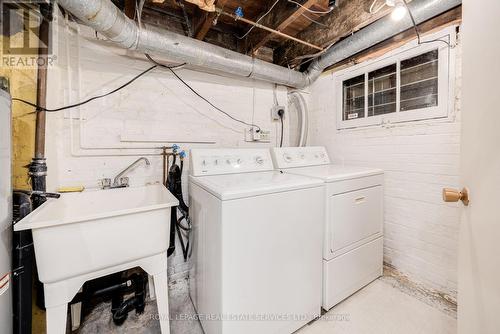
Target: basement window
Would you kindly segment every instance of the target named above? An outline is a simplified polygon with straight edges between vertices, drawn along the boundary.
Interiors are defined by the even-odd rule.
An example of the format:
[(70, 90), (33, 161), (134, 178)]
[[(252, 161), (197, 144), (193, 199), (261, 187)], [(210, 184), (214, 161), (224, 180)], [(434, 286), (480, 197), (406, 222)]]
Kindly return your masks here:
[(392, 64), (368, 73), (368, 117), (386, 114), (396, 112), (397, 81), (397, 68), (396, 64)]
[[(351, 67), (334, 74), (335, 87), (337, 99), (336, 108), (340, 111), (336, 127), (340, 129), (383, 124), (447, 117), (452, 98), (453, 88), (453, 49), (448, 48), (447, 44), (440, 42), (433, 42), (415, 46), (416, 42), (400, 48), (381, 58), (368, 61)], [(442, 39), (450, 42), (455, 33), (451, 27), (436, 36), (427, 36), (427, 40)]]
[(401, 82), (400, 89), (400, 110), (403, 111), (426, 108), (438, 106), (438, 69), (439, 65), (438, 58), (438, 50), (433, 50), (417, 56), (401, 61), (400, 68), (400, 78)]
[(343, 119), (346, 120), (355, 119), (360, 117), (364, 117), (365, 107), (365, 75), (361, 75), (350, 79), (343, 81), (343, 96), (344, 100), (343, 111)]

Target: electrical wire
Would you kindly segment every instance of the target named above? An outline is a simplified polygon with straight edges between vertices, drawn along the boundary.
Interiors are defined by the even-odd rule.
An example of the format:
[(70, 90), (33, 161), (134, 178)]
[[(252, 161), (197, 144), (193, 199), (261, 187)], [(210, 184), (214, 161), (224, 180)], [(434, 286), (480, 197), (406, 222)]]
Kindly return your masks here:
[[(264, 17), (268, 15), (280, 0), (276, 0), (266, 13), (265, 13), (260, 17), (259, 18), (256, 22), (256, 24), (260, 22)], [(257, 25), (253, 25), (253, 26), (249, 28), (249, 29), (244, 35), (240, 36), (235, 36), (239, 39), (242, 39), (246, 37), (256, 26)]]
[[(138, 24), (139, 30), (143, 29), (142, 28), (142, 15), (144, 4), (145, 4), (145, 0), (140, 0), (138, 4), (136, 4), (136, 13)], [(169, 67), (173, 69), (180, 69), (182, 68), (187, 64), (185, 63), (173, 66), (170, 66), (163, 64), (157, 62), (150, 57), (149, 54), (145, 54), (149, 61), (153, 63), (155, 65), (160, 67), (165, 68)]]
[[(293, 61), (300, 60), (302, 60), (299, 64), (298, 64), (292, 67), (295, 68), (296, 68), (301, 66), (312, 61), (318, 57), (322, 55), (328, 51), (336, 42), (333, 42), (326, 46), (323, 50), (313, 54), (309, 54), (296, 57), (291, 60)], [(301, 59), (306, 59), (304, 60)]]
[(447, 41), (441, 39), (437, 39), (426, 41), (421, 41), (421, 38), (416, 21), (408, 5), (407, 0), (402, 0), (402, 1), (405, 6), (407, 10), (413, 25), (414, 30), (417, 37), (418, 46), (419, 45), (428, 43), (439, 42), (445, 43), (448, 47), (449, 48), (453, 48), (453, 46)]
[(128, 86), (141, 77), (156, 68), (159, 67), (165, 68), (169, 70), (185, 85), (194, 93), (210, 105), (215, 109), (222, 113), (233, 120), (246, 125), (257, 128), (259, 132), (261, 129), (259, 126), (254, 124), (245, 122), (234, 117), (229, 114), (216, 106), (207, 99), (202, 96), (190, 86), (180, 77), (173, 71), (182, 67), (186, 64), (185, 63), (177, 66), (169, 66), (155, 62), (150, 56), (146, 54), (146, 56), (149, 60), (155, 64), (155, 65), (149, 68), (137, 75), (133, 78), (120, 86), (107, 93), (95, 96), (83, 101), (73, 104), (57, 108), (51, 109), (40, 106), (36, 104), (20, 98), (12, 98), (12, 101), (17, 101), (26, 104), (35, 108), (37, 112), (41, 111), (50, 112), (56, 112), (65, 110), (81, 106), (95, 100), (106, 97), (115, 93)]
[(183, 14), (187, 30), (187, 33), (188, 37), (193, 37), (193, 32), (191, 28), (191, 25), (188, 14), (185, 7), (183, 2), (181, 1), (177, 1), (178, 5), (181, 7)]
[(216, 110), (225, 115), (229, 118), (239, 123), (252, 127), (256, 128), (259, 133), (261, 130), (260, 126), (252, 123), (246, 122), (235, 117), (218, 107), (206, 98), (204, 97), (186, 82), (173, 70), (177, 68), (167, 66), (157, 62), (149, 55), (145, 54), (146, 58), (157, 66), (168, 69), (174, 76), (190, 90), (197, 96), (208, 104)]
[(288, 2), (293, 3), (297, 5), (302, 8), (311, 13), (318, 14), (328, 14), (333, 11), (334, 7), (330, 7), (328, 11), (320, 11), (312, 10), (309, 8), (304, 6), (298, 2), (293, 0), (288, 0)]
[(138, 4), (137, 2), (136, 5), (136, 13), (138, 24), (139, 29), (143, 28), (142, 27), (142, 12), (144, 7), (145, 1), (146, 0), (139, 0)]
[[(222, 110), (213, 104), (208, 100), (202, 96), (190, 86), (172, 70), (183, 68), (186, 64), (186, 63), (175, 66), (169, 66), (158, 62), (152, 58), (149, 54), (145, 54), (146, 58), (152, 63), (156, 66), (170, 70), (174, 75), (180, 81), (187, 87), (195, 94), (206, 102), (215, 109), (233, 120), (249, 126), (256, 127), (260, 132), (261, 128), (253, 123), (248, 123), (235, 118), (226, 112)], [(141, 28), (141, 19), (144, 2), (143, 0), (136, 9), (139, 25)]]
[[(174, 72), (175, 69), (179, 69), (185, 66), (185, 63), (180, 65), (174, 66), (169, 66), (158, 62), (152, 58), (149, 54), (145, 54), (146, 58), (152, 63), (156, 66), (170, 70), (179, 81), (180, 81), (187, 87), (196, 95), (206, 102), (215, 109), (233, 120), (246, 125), (250, 126), (255, 127), (260, 131), (260, 127), (256, 125), (239, 120), (219, 108), (202, 96), (189, 85), (179, 76)], [(137, 9), (137, 13), (139, 24), (140, 26), (141, 24), (142, 7), (140, 4)], [(142, 2), (142, 6), (143, 4), (145, 2)]]
[(281, 128), (280, 143), (280, 147), (284, 146), (283, 145), (284, 129), (284, 124), (283, 117), (281, 114), (280, 118), (281, 122)]
[(380, 0), (374, 0), (371, 5), (369, 9), (369, 13), (371, 14), (375, 14), (379, 12), (380, 10), (386, 6), (386, 2), (385, 2), (376, 9), (373, 8), (375, 8), (375, 4)]
[(318, 20), (316, 20), (312, 18), (311, 18), (304, 13), (302, 13), (301, 16), (302, 16), (311, 22), (316, 24), (325, 28), (329, 28), (328, 27), (327, 25), (317, 21)]
[(118, 87), (109, 92), (89, 98), (83, 101), (73, 104), (57, 108), (51, 109), (40, 106), (35, 103), (30, 102), (20, 98), (12, 98), (12, 101), (18, 101), (33, 107), (37, 109), (35, 111), (56, 112), (73, 108), (81, 106), (90, 102), (113, 94), (128, 86), (141, 77), (156, 68), (157, 68), (157, 65), (153, 65), (155, 66), (150, 67), (134, 77), (130, 80)]
[[(141, 77), (158, 67), (164, 68), (170, 70), (174, 76), (196, 95), (215, 109), (233, 120), (242, 124), (257, 128), (257, 131), (261, 132), (261, 128), (255, 124), (246, 122), (236, 118), (216, 106), (211, 102), (200, 94), (182, 79), (174, 70), (184, 67), (186, 63), (174, 66), (169, 66), (156, 62), (149, 54), (145, 54), (147, 59), (154, 64), (154, 65), (145, 70), (134, 77), (130, 80), (109, 92), (89, 98), (83, 101), (73, 104), (53, 109), (47, 108), (20, 98), (12, 98), (12, 101), (20, 102), (30, 106), (36, 108), (36, 112), (44, 111), (45, 112), (57, 112), (81, 106), (98, 99), (109, 96), (128, 86)], [(140, 15), (142, 12), (142, 5), (138, 11), (137, 9), (138, 19), (140, 23)]]

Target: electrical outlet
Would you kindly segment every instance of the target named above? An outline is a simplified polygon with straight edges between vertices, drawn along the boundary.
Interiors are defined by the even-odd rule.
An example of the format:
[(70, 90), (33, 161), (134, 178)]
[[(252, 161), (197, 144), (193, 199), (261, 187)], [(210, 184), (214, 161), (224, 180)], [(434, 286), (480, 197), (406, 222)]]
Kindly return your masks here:
[(257, 141), (264, 142), (270, 142), (270, 131), (262, 130), (259, 133), (258, 131)]
[(282, 110), (284, 115), (285, 109), (285, 107), (283, 106), (279, 106), (279, 105), (277, 106), (273, 106), (271, 110), (271, 116), (272, 120), (277, 121), (279, 121), (280, 120), (279, 111)]
[(270, 131), (264, 130), (257, 131), (253, 128), (250, 128), (245, 130), (245, 141), (250, 142), (270, 142), (271, 136)]

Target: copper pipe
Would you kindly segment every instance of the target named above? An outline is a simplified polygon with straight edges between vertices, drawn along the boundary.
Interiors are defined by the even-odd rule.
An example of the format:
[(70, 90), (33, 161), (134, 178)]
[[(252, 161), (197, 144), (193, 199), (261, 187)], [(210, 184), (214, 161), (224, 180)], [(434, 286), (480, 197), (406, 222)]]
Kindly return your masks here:
[[(37, 73), (37, 105), (44, 108), (46, 107), (47, 74), (48, 59), (49, 35), (50, 30), (49, 27), (50, 23), (48, 19), (43, 19), (40, 25), (39, 30), (40, 45), (39, 46), (38, 55), (43, 61), (43, 66), (38, 66)], [(45, 154), (45, 139), (46, 117), (46, 112), (39, 110), (36, 113), (35, 145), (35, 158), (44, 158)]]
[(167, 163), (166, 158), (167, 160), (167, 148), (165, 147), (163, 147), (162, 155), (163, 159), (163, 175), (162, 184), (166, 186), (166, 182), (167, 178), (166, 175)]
[(237, 21), (239, 20), (245, 23), (252, 25), (256, 27), (267, 31), (282, 37), (288, 39), (292, 40), (320, 51), (322, 51), (325, 49), (319, 46), (318, 46), (297, 38), (268, 27), (253, 21), (247, 19), (242, 17), (237, 16), (234, 14), (226, 12), (219, 8), (216, 8), (216, 12), (223, 15), (230, 17)]

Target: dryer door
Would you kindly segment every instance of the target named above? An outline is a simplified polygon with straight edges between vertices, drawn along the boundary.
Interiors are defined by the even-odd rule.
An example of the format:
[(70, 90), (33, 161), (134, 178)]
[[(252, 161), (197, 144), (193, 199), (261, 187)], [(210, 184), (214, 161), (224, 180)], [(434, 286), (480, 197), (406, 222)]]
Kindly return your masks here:
[(328, 203), (329, 209), (330, 253), (330, 258), (336, 257), (357, 247), (382, 235), (383, 213), (383, 193), (382, 186), (375, 186), (367, 188), (331, 196)]

